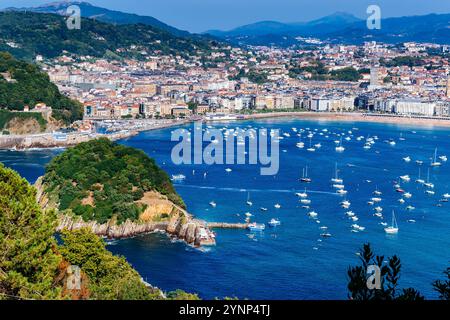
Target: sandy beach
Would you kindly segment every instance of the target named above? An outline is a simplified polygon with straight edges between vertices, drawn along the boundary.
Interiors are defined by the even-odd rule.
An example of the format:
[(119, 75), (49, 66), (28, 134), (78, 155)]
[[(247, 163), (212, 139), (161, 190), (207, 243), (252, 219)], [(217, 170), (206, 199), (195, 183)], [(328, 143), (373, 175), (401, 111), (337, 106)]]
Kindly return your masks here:
[(246, 114), (245, 119), (285, 118), (292, 118), (292, 117), (310, 120), (339, 121), (337, 122), (364, 122), (383, 123), (418, 126), (431, 128), (434, 127), (450, 127), (450, 118), (435, 118), (415, 117), (392, 115), (375, 114), (355, 113), (341, 113), (319, 112), (274, 112), (272, 113), (266, 113), (247, 115)]

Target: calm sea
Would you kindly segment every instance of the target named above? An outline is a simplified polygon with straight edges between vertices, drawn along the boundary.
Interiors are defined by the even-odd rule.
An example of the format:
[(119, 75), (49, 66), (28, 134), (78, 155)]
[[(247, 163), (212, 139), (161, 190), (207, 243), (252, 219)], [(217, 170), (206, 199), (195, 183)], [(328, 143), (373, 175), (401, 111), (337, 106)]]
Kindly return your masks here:
[[(356, 254), (364, 243), (370, 242), (376, 253), (388, 256), (398, 254), (402, 261), (401, 286), (418, 288), (428, 298), (437, 298), (431, 286), (432, 281), (444, 277), (442, 273), (450, 264), (450, 204), (438, 202), (444, 193), (450, 192), (450, 163), (431, 169), (429, 179), (435, 186), (435, 196), (426, 194), (423, 186), (415, 183), (421, 167), (421, 177), (426, 181), (430, 160), (438, 146), (438, 155), (450, 155), (450, 133), (448, 129), (361, 123), (346, 123), (279, 119), (213, 124), (215, 128), (273, 128), (289, 134), (280, 143), (280, 172), (275, 176), (260, 176), (259, 165), (174, 165), (171, 160), (171, 149), (177, 143), (169, 141), (172, 129), (145, 132), (120, 143), (142, 149), (170, 174), (183, 174), (187, 179), (175, 185), (191, 212), (201, 219), (217, 222), (243, 222), (247, 212), (253, 214), (252, 221), (266, 223), (274, 217), (282, 221), (280, 226), (257, 233), (241, 230), (217, 230), (217, 246), (200, 250), (189, 247), (180, 242), (173, 242), (164, 235), (152, 234), (114, 242), (108, 246), (111, 251), (125, 256), (147, 281), (167, 291), (179, 288), (196, 293), (205, 298), (232, 296), (253, 299), (346, 299), (347, 268), (360, 262)], [(46, 163), (60, 151), (35, 151), (24, 152), (0, 151), (0, 161), (16, 170), (31, 182), (44, 173)], [(305, 210), (294, 193), (304, 191), (305, 185), (298, 180), (307, 165), (312, 183), (307, 185), (311, 209)], [(394, 190), (394, 182), (404, 175), (410, 175), (411, 181), (400, 185), (413, 196), (403, 205), (397, 200), (402, 196)], [(349, 193), (343, 197), (337, 195), (330, 182), (335, 173), (335, 163)], [(391, 210), (395, 210), (400, 232), (394, 236), (386, 235), (380, 222), (391, 223)], [(375, 190), (382, 191), (382, 201), (375, 205), (383, 208), (384, 221), (374, 215), (374, 207), (367, 204)], [(313, 132), (312, 144), (322, 143), (322, 147), (315, 152), (307, 152), (310, 142), (306, 136), (308, 131)], [(307, 130), (301, 135), (306, 148), (296, 148), (299, 138), (293, 128)], [(378, 138), (370, 150), (362, 149), (367, 136)], [(337, 154), (335, 140), (342, 136), (345, 152)], [(349, 209), (358, 216), (359, 221), (353, 222), (344, 215)], [(366, 229), (362, 232), (351, 232), (354, 222)], [(329, 238), (321, 238), (323, 225), (333, 235)], [(319, 222), (308, 217), (307, 213), (313, 210), (318, 213)], [(352, 203), (347, 211), (339, 206), (344, 199)], [(403, 157), (411, 156), (411, 162), (404, 162)], [(397, 142), (395, 146), (386, 143), (391, 139)], [(214, 209), (209, 204), (212, 200), (218, 204)], [(416, 208), (411, 211), (406, 210), (408, 204)], [(253, 206), (245, 204), (249, 196)], [(417, 164), (416, 159), (425, 162), (421, 166)], [(193, 131), (193, 127), (186, 125), (185, 129)], [(274, 204), (280, 204), (282, 208), (276, 209)], [(261, 207), (269, 209), (262, 212)]]

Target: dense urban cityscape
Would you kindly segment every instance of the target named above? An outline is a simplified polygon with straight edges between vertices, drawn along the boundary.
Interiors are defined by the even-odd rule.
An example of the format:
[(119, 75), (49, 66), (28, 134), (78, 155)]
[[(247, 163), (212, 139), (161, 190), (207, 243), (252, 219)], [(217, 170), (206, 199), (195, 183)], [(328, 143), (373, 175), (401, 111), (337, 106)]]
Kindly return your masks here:
[[(85, 2), (67, 1), (46, 4), (40, 0), (32, 1), (35, 7), (0, 7), (0, 300), (228, 300), (251, 299), (240, 315), (270, 316), (270, 304), (253, 304), (252, 300), (306, 300), (413, 301), (450, 299), (449, 232), (450, 173), (448, 169), (450, 114), (450, 16), (443, 5), (438, 13), (382, 17), (380, 5), (368, 5), (363, 19), (356, 9), (302, 22), (261, 21), (226, 31), (213, 29), (198, 34), (182, 30), (151, 17), (103, 8)], [(187, 304), (176, 308), (177, 315), (211, 316), (213, 309), (198, 309)]]

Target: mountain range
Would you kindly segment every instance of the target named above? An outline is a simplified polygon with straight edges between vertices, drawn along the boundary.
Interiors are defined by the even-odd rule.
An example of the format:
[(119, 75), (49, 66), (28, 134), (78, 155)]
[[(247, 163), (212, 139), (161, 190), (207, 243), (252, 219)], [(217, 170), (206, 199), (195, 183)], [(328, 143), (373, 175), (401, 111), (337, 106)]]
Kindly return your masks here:
[(103, 22), (117, 24), (143, 24), (164, 30), (178, 36), (187, 36), (191, 34), (186, 31), (180, 30), (165, 23), (153, 17), (121, 12), (95, 6), (87, 2), (77, 1), (63, 1), (59, 2), (54, 2), (34, 7), (24, 8), (16, 8), (12, 7), (4, 9), (4, 11), (23, 11), (39, 13), (50, 13), (62, 15), (66, 15), (67, 8), (73, 5), (76, 5), (80, 7), (82, 17), (94, 19)]
[(349, 14), (339, 12), (332, 15), (308, 22), (288, 23), (283, 23), (275, 21), (263, 21), (243, 26), (227, 31), (211, 30), (206, 33), (234, 43), (256, 45), (276, 45), (287, 46), (300, 43), (296, 37), (315, 37), (329, 42), (358, 44), (371, 40), (390, 43), (396, 43), (409, 41), (426, 42), (432, 42), (444, 44), (450, 44), (450, 14), (432, 14), (420, 16), (400, 17), (381, 19), (381, 30), (368, 30), (366, 21)]

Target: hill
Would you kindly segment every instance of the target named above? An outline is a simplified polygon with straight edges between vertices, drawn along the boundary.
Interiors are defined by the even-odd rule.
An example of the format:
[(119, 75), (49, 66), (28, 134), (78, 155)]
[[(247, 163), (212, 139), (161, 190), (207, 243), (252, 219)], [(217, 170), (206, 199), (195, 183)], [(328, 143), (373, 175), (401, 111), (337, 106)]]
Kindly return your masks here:
[(229, 31), (222, 31), (212, 30), (207, 33), (234, 43), (247, 44), (288, 46), (296, 43), (301, 45), (301, 41), (297, 41), (295, 37), (315, 37), (329, 42), (358, 44), (372, 40), (390, 43), (396, 43), (409, 41), (426, 42), (432, 42), (444, 44), (450, 44), (450, 14), (433, 14), (421, 16), (386, 18), (381, 21), (382, 26), (381, 30), (369, 30), (366, 25), (366, 21), (345, 13), (337, 13), (310, 22), (282, 23), (274, 21), (259, 22), (236, 28)]
[(66, 15), (67, 9), (69, 6), (76, 5), (80, 7), (82, 16), (88, 18), (94, 19), (98, 21), (115, 24), (143, 24), (164, 30), (178, 36), (190, 36), (189, 32), (178, 29), (166, 24), (155, 18), (150, 16), (145, 16), (117, 11), (95, 6), (87, 2), (77, 1), (65, 1), (61, 2), (55, 2), (34, 7), (22, 8), (8, 8), (3, 11), (23, 11), (41, 13), (51, 13), (61, 15)]
[(137, 222), (148, 207), (142, 199), (151, 192), (156, 192), (165, 196), (171, 201), (180, 207), (184, 207), (184, 203), (175, 190), (167, 174), (157, 166), (155, 162), (142, 151), (114, 143), (106, 139), (100, 139), (81, 144), (54, 158), (48, 166), (43, 181), (48, 198), (54, 203), (60, 212), (65, 212), (69, 210), (77, 216), (82, 217), (84, 221), (96, 221), (102, 224), (112, 219), (120, 224), (128, 220)]
[[(68, 98), (60, 93), (56, 85), (50, 82), (48, 75), (40, 70), (38, 66), (18, 60), (8, 53), (0, 52), (0, 108), (12, 111), (19, 111), (23, 110), (25, 105), (32, 107), (39, 103), (44, 103), (53, 108), (53, 117), (58, 120), (61, 120), (68, 124), (82, 117), (82, 108), (81, 104)], [(0, 123), (3, 128), (8, 121), (15, 117), (10, 113), (3, 111)], [(41, 125), (44, 126), (43, 119), (36, 114), (30, 113), (29, 115), (36, 118)]]
[(217, 41), (210, 40), (175, 36), (169, 32), (148, 25), (138, 24), (117, 25), (101, 22), (91, 19), (82, 18), (81, 30), (68, 30), (64, 16), (53, 14), (9, 11), (11, 12), (0, 12), (0, 51), (8, 51), (20, 58), (32, 59), (39, 54), (51, 59), (66, 52), (79, 55), (87, 55), (97, 57), (103, 57), (107, 56), (144, 58), (147, 54), (162, 54), (185, 55), (201, 52), (208, 53), (213, 45), (218, 45)]

